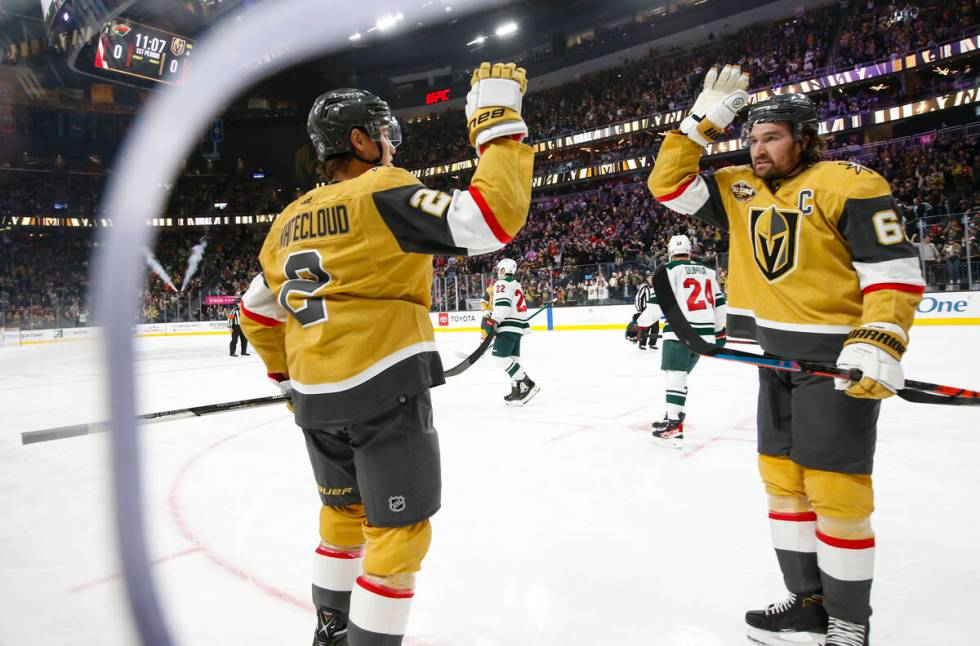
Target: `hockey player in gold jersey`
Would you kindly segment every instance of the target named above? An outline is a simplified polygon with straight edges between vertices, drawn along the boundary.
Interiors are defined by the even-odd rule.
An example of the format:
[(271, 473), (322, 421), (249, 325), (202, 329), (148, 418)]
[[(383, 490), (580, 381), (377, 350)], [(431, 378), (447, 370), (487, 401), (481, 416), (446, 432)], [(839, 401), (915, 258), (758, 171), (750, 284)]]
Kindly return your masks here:
[(313, 645), (387, 646), (402, 643), (417, 572), (432, 537), (428, 519), (439, 509), (441, 484), (438, 442), (432, 419), (429, 389), (445, 382), (429, 316), (433, 254), (458, 255), (487, 253), (502, 248), (523, 227), (530, 203), (533, 151), (521, 142), (528, 132), (520, 110), (526, 86), (525, 71), (512, 64), (484, 64), (474, 72), (466, 107), (470, 140), (481, 158), (468, 190), (447, 193), (426, 188), (412, 174), (391, 165), (401, 132), (386, 103), (369, 92), (352, 89), (333, 90), (319, 97), (311, 110), (307, 127), (330, 184), (314, 189), (285, 208), (273, 225), (260, 252), (261, 271), (242, 300), (243, 326), (273, 380), (290, 395), (296, 423), (303, 430), (321, 500), (320, 543), (313, 558), (313, 596), (318, 622)]
[(487, 287), (482, 296), (480, 305), (481, 315), (481, 340), (485, 340), (492, 328), (493, 300), (495, 282), (491, 282)]
[(703, 90), (679, 130), (666, 135), (648, 184), (657, 200), (679, 213), (697, 217), (729, 231), (728, 334), (756, 338), (765, 351), (785, 357), (835, 363), (843, 369), (859, 368), (864, 377), (857, 383), (761, 369), (757, 421), (760, 472), (769, 496), (770, 528), (789, 599), (746, 614), (750, 639), (763, 644), (825, 644), (829, 646), (860, 646), (869, 643), (870, 592), (873, 572), (874, 538), (870, 518), (874, 506), (871, 476), (880, 401), (904, 386), (902, 359), (916, 307), (924, 288), (915, 250), (905, 237), (901, 214), (885, 179), (868, 168), (849, 162), (822, 161), (816, 110), (803, 94), (778, 95), (750, 107), (743, 130), (752, 165), (723, 168), (711, 175), (698, 173), (703, 146), (720, 137), (747, 102), (748, 79), (736, 65), (708, 72)]

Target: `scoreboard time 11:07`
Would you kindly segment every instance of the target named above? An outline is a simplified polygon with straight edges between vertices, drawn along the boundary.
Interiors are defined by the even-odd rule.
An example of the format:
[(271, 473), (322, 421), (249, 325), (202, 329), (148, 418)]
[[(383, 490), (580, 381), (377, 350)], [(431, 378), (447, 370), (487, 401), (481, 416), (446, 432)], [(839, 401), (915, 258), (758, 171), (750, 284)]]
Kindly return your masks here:
[(176, 34), (121, 18), (117, 18), (106, 25), (99, 38), (94, 61), (96, 68), (159, 82), (173, 84), (180, 82), (189, 67), (193, 41)]

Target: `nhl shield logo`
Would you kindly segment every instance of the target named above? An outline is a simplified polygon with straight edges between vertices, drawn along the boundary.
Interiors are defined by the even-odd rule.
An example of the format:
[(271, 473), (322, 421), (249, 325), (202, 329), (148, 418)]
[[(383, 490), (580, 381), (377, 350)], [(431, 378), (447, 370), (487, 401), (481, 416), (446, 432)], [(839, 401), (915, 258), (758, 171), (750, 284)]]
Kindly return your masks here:
[(800, 212), (787, 209), (779, 209), (774, 205), (767, 208), (750, 208), (750, 234), (752, 239), (753, 253), (757, 266), (769, 282), (776, 282), (794, 270), (797, 264), (798, 242), (800, 230)]
[(176, 37), (171, 41), (171, 51), (174, 56), (180, 56), (185, 52), (187, 43), (185, 39)]
[(388, 502), (389, 509), (393, 512), (402, 512), (406, 507), (406, 502), (404, 496), (399, 495), (389, 497)]

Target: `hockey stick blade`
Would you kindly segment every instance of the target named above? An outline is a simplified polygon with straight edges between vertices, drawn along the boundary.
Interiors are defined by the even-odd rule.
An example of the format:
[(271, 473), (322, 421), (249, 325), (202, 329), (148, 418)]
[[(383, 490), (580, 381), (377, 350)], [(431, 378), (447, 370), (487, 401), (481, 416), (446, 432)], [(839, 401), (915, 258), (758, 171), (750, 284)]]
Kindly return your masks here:
[(457, 376), (462, 373), (475, 363), (485, 352), (492, 342), (495, 335), (495, 330), (490, 330), (487, 336), (474, 351), (454, 367), (444, 371), (445, 377), (452, 377)]
[[(707, 342), (698, 335), (687, 320), (677, 302), (664, 264), (654, 275), (654, 289), (661, 309), (679, 340), (691, 351), (700, 355), (744, 363), (770, 369), (810, 374), (830, 378), (842, 378), (857, 382), (863, 377), (858, 369), (845, 371), (834, 366), (769, 356), (763, 356), (734, 349), (724, 348)], [(901, 398), (914, 403), (927, 403), (945, 405), (980, 405), (980, 392), (925, 382), (906, 380), (905, 387), (896, 393)]]
[[(281, 395), (276, 395), (243, 400), (198, 406), (144, 414), (136, 418), (150, 422), (201, 416), (210, 414), (287, 402), (288, 397)], [(52, 428), (21, 433), (23, 445), (100, 433), (108, 430), (106, 422), (89, 423)]]

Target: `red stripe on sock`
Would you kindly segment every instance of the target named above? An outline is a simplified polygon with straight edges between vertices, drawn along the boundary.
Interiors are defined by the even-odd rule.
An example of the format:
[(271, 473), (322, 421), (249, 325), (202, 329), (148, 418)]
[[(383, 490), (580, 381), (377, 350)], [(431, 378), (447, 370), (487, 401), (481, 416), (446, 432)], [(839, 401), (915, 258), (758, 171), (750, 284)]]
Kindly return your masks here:
[(901, 283), (879, 283), (865, 287), (862, 291), (863, 294), (886, 290), (892, 290), (917, 294), (921, 294), (924, 293), (925, 286), (914, 285)]
[(770, 520), (774, 520), (794, 522), (814, 522), (818, 519), (814, 511), (792, 513), (776, 512), (770, 511), (769, 516)]
[(405, 590), (395, 589), (372, 582), (361, 576), (356, 579), (356, 583), (366, 590), (375, 594), (389, 598), (402, 599), (407, 598), (411, 598), (415, 595), (413, 590)]
[(875, 547), (875, 537), (854, 540), (838, 538), (826, 535), (817, 530), (816, 535), (820, 541), (830, 546), (839, 548), (856, 550), (867, 549)]
[(489, 205), (480, 191), (475, 186), (470, 186), (468, 190), (478, 207), (487, 225), (498, 240), (503, 243), (509, 243), (513, 238), (502, 228)]
[(360, 558), (364, 555), (363, 548), (359, 548), (355, 551), (346, 551), (334, 549), (321, 545), (316, 550), (316, 554), (328, 557), (342, 559), (355, 559)]

